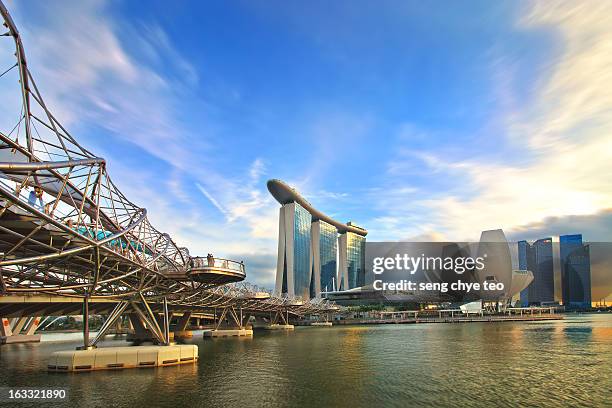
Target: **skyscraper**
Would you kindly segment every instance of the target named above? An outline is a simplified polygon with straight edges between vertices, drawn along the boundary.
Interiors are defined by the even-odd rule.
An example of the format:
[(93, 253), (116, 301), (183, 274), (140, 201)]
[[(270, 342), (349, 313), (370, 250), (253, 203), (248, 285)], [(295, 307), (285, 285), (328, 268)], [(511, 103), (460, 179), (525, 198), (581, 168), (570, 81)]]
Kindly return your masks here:
[(563, 303), (566, 309), (587, 308), (591, 308), (591, 284), (590, 261), (590, 249), (588, 245), (583, 244), (581, 234), (568, 235), (560, 236), (560, 253), (562, 284), (562, 295)]
[(312, 275), (314, 279), (313, 291), (311, 291), (311, 297), (322, 292), (334, 291), (337, 287), (337, 251), (338, 235), (336, 227), (324, 221), (319, 220), (312, 223), (312, 233), (313, 273)]
[(519, 259), (519, 269), (524, 270), (530, 270), (534, 276), (532, 283), (520, 293), (522, 306), (535, 305), (540, 305), (543, 303), (554, 302), (554, 272), (552, 242), (552, 238), (549, 237), (537, 240), (532, 245), (525, 241), (518, 241)]
[(279, 234), (275, 293), (306, 298), (320, 297), (321, 293), (349, 289), (364, 285), (365, 277), (365, 238), (367, 231), (351, 223), (343, 224), (317, 210), (295, 190), (279, 180), (270, 180), (267, 184), (269, 191), (281, 205), (279, 216)]
[(298, 203), (292, 202), (281, 206), (279, 220), (279, 233), (277, 267), (276, 286), (278, 292), (286, 293), (292, 296), (300, 296), (308, 298), (310, 294), (312, 257), (311, 256), (311, 214)]
[(339, 244), (339, 266), (338, 271), (340, 283), (339, 290), (345, 290), (363, 286), (365, 283), (365, 237), (352, 232), (345, 232), (339, 236), (338, 242)]
[[(529, 270), (529, 259), (531, 256), (531, 246), (526, 240), (522, 240), (517, 243), (518, 245), (518, 254), (519, 270)], [(529, 305), (528, 289), (526, 288), (520, 292), (520, 302), (521, 306), (525, 307)]]

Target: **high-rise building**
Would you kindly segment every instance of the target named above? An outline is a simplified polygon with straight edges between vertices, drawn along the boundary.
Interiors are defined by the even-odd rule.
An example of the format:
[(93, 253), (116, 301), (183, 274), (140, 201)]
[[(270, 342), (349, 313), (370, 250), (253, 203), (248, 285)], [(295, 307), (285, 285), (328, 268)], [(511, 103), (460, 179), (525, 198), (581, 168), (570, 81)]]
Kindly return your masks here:
[(339, 268), (338, 270), (340, 283), (339, 290), (345, 290), (363, 286), (365, 283), (365, 237), (352, 232), (345, 232), (339, 236), (338, 242), (339, 244)]
[(562, 287), (562, 297), (563, 303), (566, 309), (587, 308), (591, 308), (591, 284), (590, 261), (590, 250), (589, 245), (583, 244), (581, 234), (568, 235), (560, 236), (560, 252)]
[[(519, 270), (529, 270), (529, 260), (531, 253), (531, 246), (527, 241), (523, 240), (518, 242), (518, 254)], [(528, 290), (525, 287), (520, 293), (520, 303), (522, 307), (528, 306), (529, 302)]]
[(279, 223), (279, 233), (276, 286), (281, 289), (283, 293), (287, 293), (292, 296), (299, 296), (308, 297), (310, 292), (311, 260), (311, 214), (298, 203), (293, 202), (283, 205), (280, 210)]
[(322, 292), (330, 292), (336, 290), (337, 286), (337, 261), (338, 233), (336, 227), (324, 221), (319, 220), (313, 222), (311, 236), (312, 241), (313, 265), (313, 270), (312, 275), (314, 279), (313, 291), (311, 291), (311, 297), (316, 296)]
[(519, 263), (519, 269), (532, 271), (534, 277), (532, 283), (520, 293), (521, 303), (523, 306), (534, 305), (539, 305), (546, 303), (554, 302), (554, 266), (553, 261), (552, 238), (549, 237), (537, 240), (532, 245), (525, 241), (518, 241)]
[(355, 288), (365, 284), (365, 242), (366, 230), (350, 223), (345, 224), (337, 221), (317, 210), (295, 190), (279, 180), (270, 180), (267, 184), (269, 191), (281, 205), (279, 216), (279, 236), (275, 293), (306, 298), (320, 297), (322, 293)]

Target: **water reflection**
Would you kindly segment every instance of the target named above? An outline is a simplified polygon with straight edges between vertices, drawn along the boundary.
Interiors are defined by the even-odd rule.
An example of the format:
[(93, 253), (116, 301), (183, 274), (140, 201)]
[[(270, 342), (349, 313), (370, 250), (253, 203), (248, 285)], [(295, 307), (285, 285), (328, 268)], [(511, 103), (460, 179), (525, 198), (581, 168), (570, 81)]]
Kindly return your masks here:
[[(211, 404), (222, 407), (247, 406), (348, 406), (352, 408), (378, 406), (531, 406), (601, 406), (612, 383), (612, 315), (569, 316), (565, 321), (525, 323), (389, 325), (321, 328), (297, 328), (294, 333), (256, 332), (254, 338), (203, 339), (199, 336), (189, 340), (201, 347), (199, 364), (163, 368), (85, 373), (74, 375), (50, 374), (45, 372), (46, 360), (52, 351), (76, 347), (77, 342), (56, 342), (4, 346), (0, 348), (0, 386), (61, 386), (70, 388), (72, 406), (85, 407), (113, 406), (134, 408), (140, 407), (196, 405)], [(126, 346), (124, 340), (108, 340), (102, 346)]]

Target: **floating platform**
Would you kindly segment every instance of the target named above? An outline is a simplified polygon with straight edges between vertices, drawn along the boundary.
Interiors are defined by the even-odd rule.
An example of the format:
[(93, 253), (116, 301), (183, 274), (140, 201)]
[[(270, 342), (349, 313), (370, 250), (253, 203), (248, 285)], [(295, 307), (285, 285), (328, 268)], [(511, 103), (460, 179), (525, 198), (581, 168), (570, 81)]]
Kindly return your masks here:
[(135, 368), (168, 366), (182, 364), (195, 363), (198, 359), (198, 347), (194, 345), (172, 345), (168, 346), (148, 346), (114, 347), (84, 350), (63, 351), (53, 352), (48, 364), (48, 370), (52, 372), (75, 372)]
[(310, 323), (310, 326), (324, 326), (328, 327), (333, 325), (333, 323), (331, 322), (314, 322)]
[(248, 336), (253, 337), (253, 329), (218, 329), (216, 330), (207, 330), (203, 331), (203, 336), (206, 337), (243, 337)]
[(4, 336), (0, 336), (0, 344), (6, 344), (29, 343), (41, 342), (41, 334), (37, 334), (33, 335), (18, 335)]
[(294, 330), (295, 326), (291, 324), (271, 324), (263, 327), (265, 328), (263, 329), (270, 330)]

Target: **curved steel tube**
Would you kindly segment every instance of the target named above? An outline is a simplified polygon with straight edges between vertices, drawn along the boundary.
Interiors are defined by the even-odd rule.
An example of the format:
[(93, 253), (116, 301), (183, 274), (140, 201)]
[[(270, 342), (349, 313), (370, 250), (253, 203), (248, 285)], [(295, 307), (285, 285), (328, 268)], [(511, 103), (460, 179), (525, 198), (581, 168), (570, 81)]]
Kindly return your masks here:
[(97, 165), (106, 163), (103, 158), (92, 158), (90, 159), (72, 160), (57, 162), (31, 162), (27, 163), (7, 162), (0, 162), (0, 170), (5, 171), (31, 171), (55, 169), (78, 166)]
[[(53, 210), (48, 214), (31, 205), (24, 198), (0, 185), (0, 194), (7, 202), (0, 210), (0, 218), (14, 205), (20, 210), (16, 213), (18, 221), (23, 216), (30, 233), (1, 226), (17, 244), (7, 253), (18, 254), (18, 259), (0, 259), (0, 267), (16, 268), (5, 274), (10, 277), (8, 292), (52, 292), (61, 297), (80, 298), (86, 293), (92, 298), (127, 299), (142, 295), (154, 300), (172, 296), (171, 304), (209, 308), (237, 305), (254, 310), (265, 311), (291, 308), (294, 313), (319, 307), (318, 303), (306, 302), (298, 308), (287, 299), (274, 297), (256, 299), (257, 289), (248, 285), (229, 284), (221, 287), (217, 281), (205, 282), (174, 280), (168, 274), (210, 269), (209, 265), (190, 265), (202, 263), (201, 258), (191, 257), (187, 249), (178, 247), (168, 234), (159, 232), (149, 223), (146, 210), (131, 203), (108, 176), (105, 159), (95, 156), (78, 144), (47, 108), (28, 69), (23, 45), (18, 31), (6, 7), (0, 0), (0, 12), (14, 41), (21, 88), (23, 117), (27, 144), (26, 148), (0, 132), (1, 142), (15, 154), (16, 162), (6, 161), (0, 162), (0, 173), (18, 184), (27, 185), (31, 178), (53, 197)], [(35, 120), (57, 136), (55, 143), (36, 139), (41, 143), (63, 151), (66, 160), (54, 161), (55, 153), (48, 162), (35, 157), (30, 120)], [(105, 236), (101, 239), (95, 239), (64, 224), (62, 219), (52, 215), (60, 200), (79, 216), (78, 222), (93, 230), (95, 238), (100, 238), (98, 230)], [(291, 188), (287, 192), (316, 217), (336, 226), (341, 231), (351, 231), (361, 235), (368, 234), (365, 230), (338, 222), (319, 212)], [(56, 229), (67, 235), (64, 246), (53, 247), (53, 239), (48, 242), (32, 237), (39, 232), (53, 238)], [(226, 260), (228, 271), (245, 276), (244, 264)], [(37, 104), (43, 110), (48, 122), (30, 113), (30, 103)], [(128, 255), (107, 244), (127, 241)], [(35, 244), (34, 249), (17, 253), (16, 248), (30, 240)], [(89, 171), (84, 188), (80, 179), (82, 170)], [(93, 273), (80, 274), (89, 267), (97, 268)], [(102, 196), (107, 202), (103, 208), (99, 202)], [(66, 249), (74, 240), (79, 246)], [(47, 270), (36, 270), (42, 262)], [(60, 268), (50, 261), (61, 260)], [(80, 175), (70, 178), (72, 171)], [(66, 175), (59, 169), (69, 169)], [(44, 286), (52, 281), (53, 286)], [(94, 166), (100, 166), (94, 173)], [(283, 197), (275, 195), (282, 202)]]

